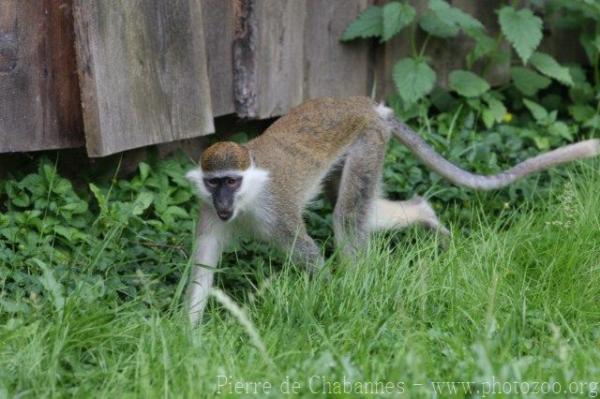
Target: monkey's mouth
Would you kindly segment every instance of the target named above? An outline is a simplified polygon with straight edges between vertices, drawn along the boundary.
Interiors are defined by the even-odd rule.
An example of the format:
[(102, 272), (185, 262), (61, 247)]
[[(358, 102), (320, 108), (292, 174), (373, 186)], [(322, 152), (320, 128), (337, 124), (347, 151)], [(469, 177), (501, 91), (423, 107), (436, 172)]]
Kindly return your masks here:
[(217, 210), (217, 215), (222, 221), (226, 221), (230, 219), (233, 215), (233, 212), (229, 210)]

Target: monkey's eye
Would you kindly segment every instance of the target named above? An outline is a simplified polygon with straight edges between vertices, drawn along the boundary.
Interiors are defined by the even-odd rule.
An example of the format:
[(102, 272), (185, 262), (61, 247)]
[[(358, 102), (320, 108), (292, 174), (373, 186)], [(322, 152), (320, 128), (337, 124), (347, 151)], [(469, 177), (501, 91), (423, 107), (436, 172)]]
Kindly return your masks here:
[(212, 179), (207, 179), (205, 180), (205, 184), (210, 187), (213, 188), (217, 187), (219, 183), (219, 179), (215, 178), (210, 178)]
[(227, 185), (231, 187), (234, 187), (238, 185), (240, 180), (241, 179), (232, 178), (228, 178), (226, 181)]

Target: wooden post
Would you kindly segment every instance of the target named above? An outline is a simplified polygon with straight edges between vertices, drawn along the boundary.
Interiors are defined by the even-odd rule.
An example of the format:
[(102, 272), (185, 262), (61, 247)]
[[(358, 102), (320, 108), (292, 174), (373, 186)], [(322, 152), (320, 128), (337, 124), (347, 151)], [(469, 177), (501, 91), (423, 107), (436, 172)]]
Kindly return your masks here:
[(207, 74), (205, 49), (200, 0), (102, 0), (75, 0), (75, 18), (78, 67), (81, 85), (87, 149), (90, 156), (102, 156), (128, 149), (205, 135), (213, 131), (211, 97)]
[(369, 53), (369, 42), (364, 40), (341, 44), (340, 39), (349, 24), (356, 19), (359, 14), (370, 5), (371, 0), (308, 0), (307, 5), (304, 38), (304, 91), (303, 95), (305, 99), (328, 96), (366, 95), (370, 93), (372, 81), (371, 60)]
[(265, 118), (284, 114), (292, 107), (302, 102), (303, 96), (303, 47), (305, 8), (305, 0), (237, 0), (235, 9), (236, 27), (234, 46), (234, 87), (236, 111), (242, 117)]
[(344, 44), (339, 40), (348, 25), (372, 0), (235, 0), (234, 70), (234, 91), (236, 111), (241, 117), (266, 118), (281, 115), (305, 99), (324, 96), (365, 95), (369, 93), (371, 77), (370, 69), (371, 63), (367, 42)]
[(1, 0), (0, 5), (0, 152), (13, 152), (63, 148), (83, 146), (83, 128), (73, 40), (73, 23), (70, 0)]
[(206, 45), (206, 53), (208, 61), (208, 74), (210, 83), (213, 112), (214, 116), (219, 116), (235, 112), (233, 90), (233, 57), (232, 50), (234, 34), (234, 8), (237, 0), (202, 0), (203, 26)]

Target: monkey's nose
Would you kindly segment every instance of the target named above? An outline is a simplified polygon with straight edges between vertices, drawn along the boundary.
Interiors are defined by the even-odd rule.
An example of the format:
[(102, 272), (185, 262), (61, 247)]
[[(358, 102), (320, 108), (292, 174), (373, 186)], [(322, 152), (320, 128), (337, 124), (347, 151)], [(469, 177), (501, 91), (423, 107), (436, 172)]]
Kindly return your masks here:
[(230, 219), (232, 217), (233, 213), (231, 210), (218, 210), (217, 213), (218, 216), (221, 220), (226, 221)]

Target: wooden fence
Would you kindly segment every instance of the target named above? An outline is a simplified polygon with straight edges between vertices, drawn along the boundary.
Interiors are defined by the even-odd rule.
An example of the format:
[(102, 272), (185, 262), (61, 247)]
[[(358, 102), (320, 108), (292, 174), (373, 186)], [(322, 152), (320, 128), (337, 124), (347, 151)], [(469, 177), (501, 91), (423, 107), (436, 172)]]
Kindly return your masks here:
[[(98, 157), (133, 148), (205, 135), (214, 132), (213, 117), (232, 114), (248, 118), (266, 118), (280, 115), (305, 99), (322, 96), (364, 95), (370, 93), (374, 81), (379, 82), (378, 93), (380, 97), (394, 89), (390, 77), (393, 64), (409, 51), (407, 37), (400, 35), (381, 47), (363, 40), (344, 45), (338, 41), (347, 26), (366, 7), (380, 0), (0, 0), (0, 153), (87, 146), (88, 156)], [(443, 82), (444, 72), (458, 66), (471, 44), (465, 39), (450, 43), (433, 41), (427, 48)], [(500, 0), (453, 0), (453, 4), (478, 17), (491, 32), (497, 30), (495, 12)], [(496, 80), (505, 79), (507, 65), (496, 65)], [(418, 9), (422, 10), (427, 0), (413, 0)]]

